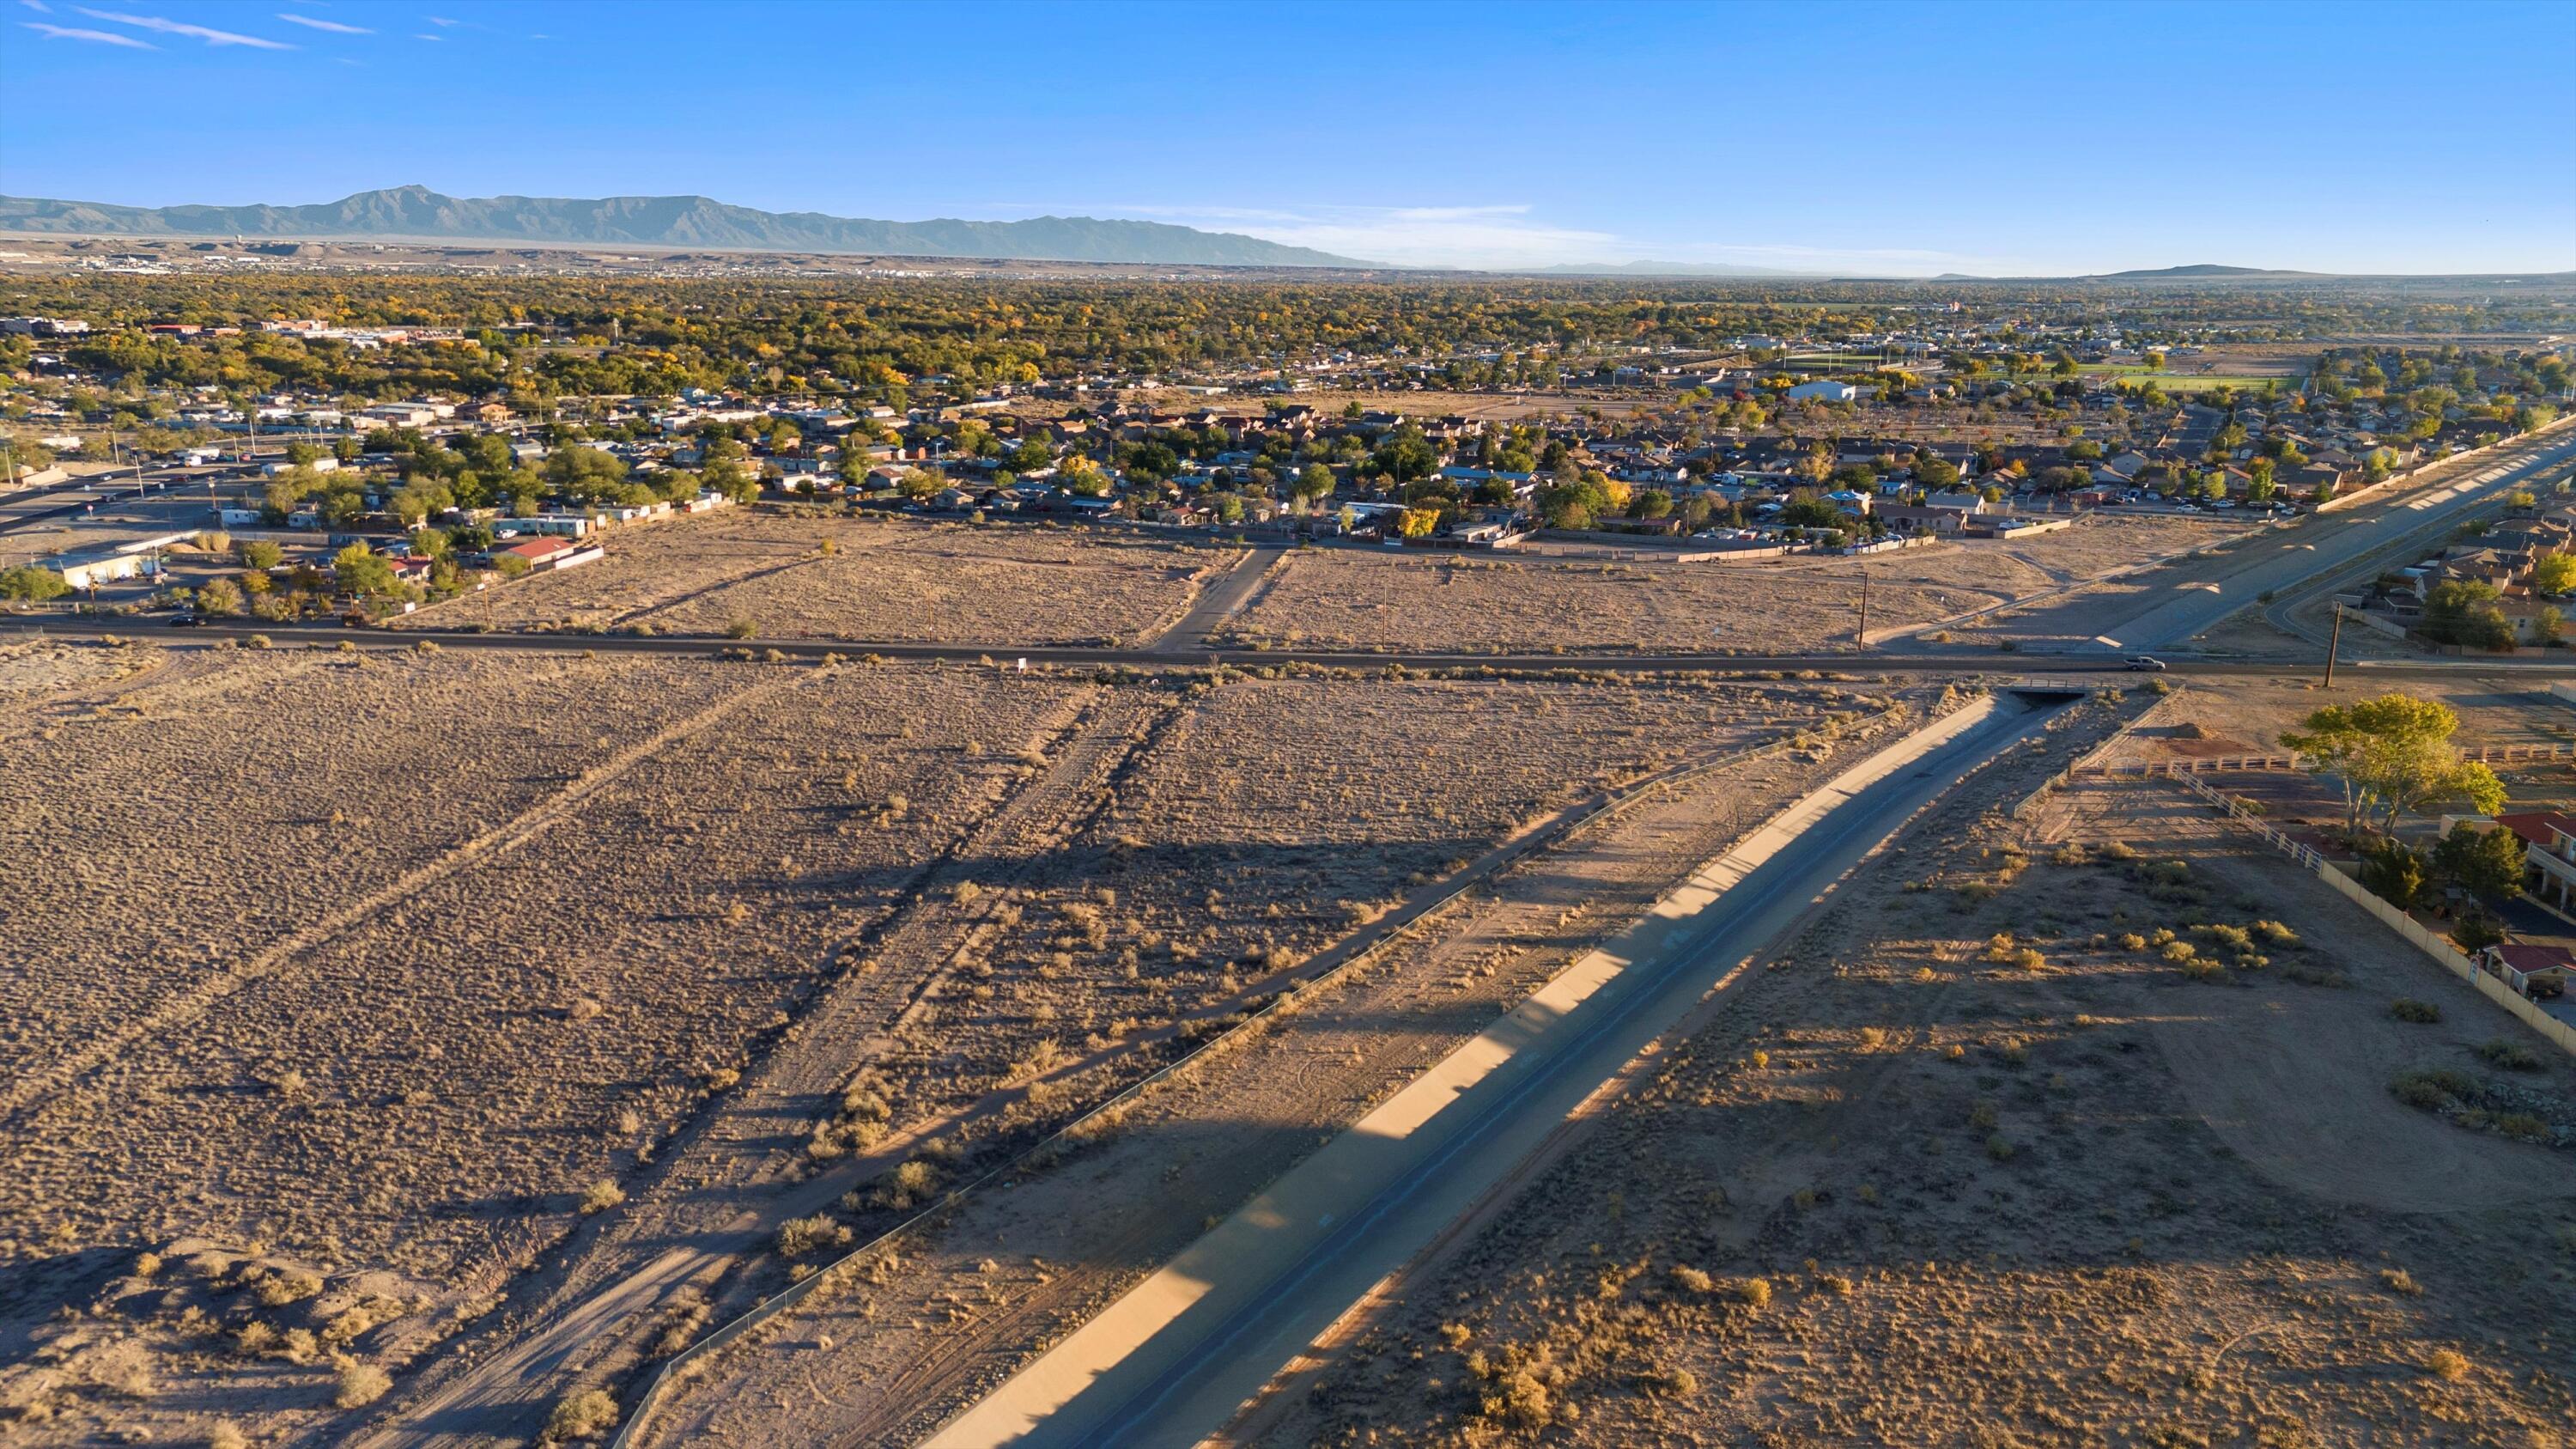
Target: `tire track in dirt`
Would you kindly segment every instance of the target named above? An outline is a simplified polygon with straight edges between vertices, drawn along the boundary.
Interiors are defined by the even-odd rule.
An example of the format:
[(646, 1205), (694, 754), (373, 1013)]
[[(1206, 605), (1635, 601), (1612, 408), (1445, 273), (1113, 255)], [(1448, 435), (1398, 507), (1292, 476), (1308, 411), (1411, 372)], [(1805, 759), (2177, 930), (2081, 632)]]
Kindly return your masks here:
[[(1061, 755), (925, 866), (906, 890), (907, 905), (864, 946), (876, 969), (841, 979), (739, 1088), (719, 1098), (712, 1111), (666, 1152), (655, 1175), (568, 1265), (504, 1348), (416, 1394), (393, 1423), (360, 1442), (379, 1445), (429, 1444), (471, 1434), (511, 1434), (526, 1428), (532, 1387), (614, 1354), (681, 1287), (710, 1287), (745, 1256), (764, 1249), (778, 1221), (820, 1210), (871, 1170), (872, 1156), (798, 1182), (803, 1126), (828, 1110), (845, 1079), (886, 1050), (899, 1026), (932, 999), (1027, 875), (1096, 811), (1110, 781), (1150, 735), (1141, 726), (1156, 706), (1129, 694), (1075, 694), (1042, 729), (1041, 740), (1067, 740)], [(969, 878), (997, 886), (961, 901), (953, 887)], [(845, 939), (826, 948), (835, 957), (861, 947)]]
[[(1741, 776), (1727, 772), (1690, 782), (1617, 822), (1517, 865), (1501, 880), (1428, 922), (1401, 962), (1374, 968), (1342, 998), (1297, 1013), (1290, 1030), (1255, 1048), (1271, 1059), (1259, 1074), (1237, 1065), (1185, 1086), (1155, 1114), (1177, 1124), (1212, 1098), (1229, 1118), (1274, 1121), (1371, 1102), (1440, 1055), (1449, 1036), (1480, 1027), (1490, 1013), (1460, 1007), (1461, 1000), (1513, 994), (1512, 985), (1583, 940), (1651, 903), (1677, 873), (1707, 857), (1713, 832), (1731, 838), (1737, 810), (1754, 810)], [(989, 1289), (1007, 1302), (971, 1305), (939, 1291), (944, 1273), (878, 1306), (894, 1321), (928, 1318), (899, 1361), (845, 1374), (844, 1381), (863, 1386), (823, 1422), (804, 1408), (762, 1428), (818, 1442), (897, 1442), (931, 1424), (984, 1381), (998, 1379), (1027, 1347), (1061, 1333), (1168, 1253), (1174, 1234), (1195, 1235), (1202, 1206), (1221, 1212), (1268, 1179), (1269, 1154), (1255, 1150), (1171, 1166), (1157, 1205), (1104, 1216), (1082, 1235), (1079, 1252), (1047, 1251), (1043, 1275), (1016, 1274)], [(731, 1392), (680, 1406), (652, 1442), (685, 1442), (716, 1430), (707, 1416), (762, 1395)], [(865, 1288), (851, 1287), (795, 1316), (833, 1336)], [(975, 1257), (958, 1231), (949, 1243), (922, 1246), (925, 1259)], [(768, 1383), (781, 1355), (773, 1349), (735, 1375)], [(783, 1329), (792, 1343), (810, 1342), (810, 1332)], [(1130, 1126), (1123, 1135), (1143, 1137), (1152, 1129)], [(1246, 1090), (1259, 1102), (1225, 1100)]]
[(614, 616), (603, 627), (616, 628), (640, 623), (726, 589), (778, 576), (802, 568), (821, 563), (838, 555), (815, 553), (780, 563), (764, 565), (718, 579), (670, 598)]
[(89, 679), (40, 694), (0, 701), (0, 739), (15, 739), (57, 721), (61, 716), (46, 714), (67, 705), (87, 704), (94, 708), (113, 703), (138, 690), (166, 682), (167, 678), (187, 672), (173, 669), (182, 660), (166, 651), (156, 651), (156, 658), (139, 669), (119, 676)]
[[(1157, 653), (1182, 653), (1206, 646), (1215, 630), (1244, 611), (1255, 588), (1271, 573), (1272, 564), (1254, 567), (1266, 550), (1245, 549), (1221, 565), (1211, 565), (1201, 573), (1214, 575), (1200, 578), (1189, 599), (1159, 627), (1149, 631), (1139, 640), (1138, 647)], [(1276, 559), (1285, 560), (1288, 552), (1280, 550)]]
[(139, 1018), (53, 1064), (23, 1073), (0, 1092), (0, 1132), (17, 1133), (44, 1099), (140, 1042), (158, 1037), (198, 1017), (240, 988), (290, 969), (294, 961), (393, 906), (464, 869), (515, 850), (551, 827), (575, 816), (587, 800), (669, 746), (700, 733), (750, 705), (801, 684), (812, 675), (801, 671), (742, 689), (695, 714), (623, 748), (577, 774), (556, 794), (408, 872), (368, 895), (292, 933), (224, 973), (210, 977)]

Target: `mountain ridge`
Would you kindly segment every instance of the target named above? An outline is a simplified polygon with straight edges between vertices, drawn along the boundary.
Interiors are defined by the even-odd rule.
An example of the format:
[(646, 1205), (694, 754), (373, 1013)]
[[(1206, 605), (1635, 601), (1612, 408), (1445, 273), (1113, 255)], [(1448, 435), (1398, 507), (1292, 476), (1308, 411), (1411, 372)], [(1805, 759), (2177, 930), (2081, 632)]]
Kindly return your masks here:
[(154, 208), (0, 195), (0, 230), (59, 235), (520, 243), (1186, 265), (1369, 268), (1371, 263), (1246, 236), (1146, 221), (1054, 216), (999, 222), (938, 218), (916, 222), (837, 217), (815, 212), (767, 212), (695, 196), (458, 198), (410, 185), (351, 194), (337, 201), (297, 206), (196, 204)]

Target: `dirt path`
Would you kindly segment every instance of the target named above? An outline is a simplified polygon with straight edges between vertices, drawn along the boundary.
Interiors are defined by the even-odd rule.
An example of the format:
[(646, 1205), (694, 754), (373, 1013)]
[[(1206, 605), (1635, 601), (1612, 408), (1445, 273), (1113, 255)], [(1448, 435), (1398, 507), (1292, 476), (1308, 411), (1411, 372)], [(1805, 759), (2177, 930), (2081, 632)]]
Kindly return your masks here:
[(42, 1134), (23, 1133), (20, 1114), (51, 1098), (86, 1072), (142, 1042), (171, 1032), (253, 981), (294, 969), (298, 958), (463, 869), (519, 848), (546, 830), (577, 815), (585, 802), (651, 757), (784, 690), (798, 687), (811, 675), (801, 670), (743, 688), (701, 711), (626, 746), (575, 775), (555, 794), (266, 948), (227, 972), (206, 978), (151, 1010), (57, 1061), (19, 1072), (0, 1092), (0, 1127), (34, 1143)]
[(1117, 769), (1145, 737), (1154, 707), (1135, 695), (1090, 691), (1073, 697), (1044, 728), (1057, 755), (928, 867), (906, 893), (910, 904), (871, 941), (836, 945), (843, 959), (863, 950), (873, 969), (841, 978), (752, 1076), (722, 1097), (628, 1205), (523, 1292), (533, 1305), (501, 1331), (507, 1346), (444, 1379), (434, 1378), (364, 1443), (386, 1445), (515, 1440), (542, 1418), (564, 1380), (634, 1349), (632, 1342), (683, 1287), (707, 1291), (746, 1255), (763, 1249), (781, 1221), (821, 1210), (879, 1167), (873, 1155), (809, 1177), (803, 1137), (808, 1123), (831, 1118), (842, 1082), (885, 1050), (897, 1030), (935, 1001), (950, 974), (1008, 904), (1012, 890), (1087, 819)]
[(922, 1241), (863, 1287), (829, 1288), (743, 1346), (657, 1419), (653, 1442), (887, 1442), (915, 1437), (1181, 1247), (1330, 1135), (1475, 1032), (1599, 931), (1632, 913), (1825, 766), (1791, 756), (1689, 779), (1569, 844), (1529, 860), (1424, 926), (1406, 946), (1300, 1004), (1293, 1018), (1217, 1066), (1162, 1087), (1111, 1138), (1067, 1165), (977, 1196), (952, 1226)]
[(1143, 645), (1157, 653), (1183, 653), (1206, 646), (1214, 632), (1243, 608), (1285, 554), (1276, 548), (1250, 548), (1238, 554), (1219, 576), (1201, 585), (1197, 597), (1183, 615)]

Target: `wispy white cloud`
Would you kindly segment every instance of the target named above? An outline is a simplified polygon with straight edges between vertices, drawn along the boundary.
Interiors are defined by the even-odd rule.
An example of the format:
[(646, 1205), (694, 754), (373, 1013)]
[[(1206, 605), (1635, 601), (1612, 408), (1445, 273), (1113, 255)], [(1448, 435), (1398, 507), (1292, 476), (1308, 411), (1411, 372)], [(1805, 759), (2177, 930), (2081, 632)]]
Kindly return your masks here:
[(1993, 271), (2000, 259), (1931, 250), (1725, 243), (1664, 238), (1551, 222), (1527, 204), (1412, 206), (1401, 207), (1329, 205), (1282, 208), (1200, 205), (1093, 203), (1071, 206), (1059, 202), (1044, 207), (996, 205), (1022, 216), (1034, 210), (1132, 216), (1242, 234), (1358, 259), (1406, 266), (1517, 269), (1565, 264), (1616, 264), (1639, 261), (1716, 264), (1869, 275), (1927, 274), (1944, 270)]
[(441, 27), (453, 27), (460, 23), (456, 19), (438, 16), (427, 16), (423, 18), (430, 24)]
[(275, 17), (280, 21), (318, 31), (348, 35), (369, 35), (375, 33), (371, 29), (289, 13), (280, 13)]
[(234, 46), (283, 51), (298, 48), (288, 43), (226, 31), (160, 17), (75, 7), (79, 13), (96, 19), (152, 31), (198, 39), (213, 47)]
[(1291, 209), (1167, 206), (1117, 206), (1108, 210), (1244, 234), (1360, 259), (1412, 266), (1537, 266), (1631, 254), (1616, 233), (1556, 225), (1535, 219), (1528, 205), (1501, 205), (1389, 207), (1331, 206)]
[(37, 32), (47, 39), (71, 40), (144, 50), (157, 50), (155, 46), (126, 35), (89, 29), (64, 27), (41, 22), (21, 22), (23, 27)]
[(442, 42), (444, 37), (437, 35), (424, 33), (414, 35), (414, 39), (436, 43)]
[(22, 5), (38, 13), (52, 13), (49, 6), (42, 0), (18, 0)]

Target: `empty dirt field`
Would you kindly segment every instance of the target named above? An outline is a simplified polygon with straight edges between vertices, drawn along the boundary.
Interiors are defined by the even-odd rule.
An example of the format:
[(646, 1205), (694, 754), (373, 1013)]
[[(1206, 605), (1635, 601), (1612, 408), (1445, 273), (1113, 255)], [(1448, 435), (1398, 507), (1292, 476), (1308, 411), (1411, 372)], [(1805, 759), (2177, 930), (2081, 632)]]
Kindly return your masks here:
[(893, 642), (944, 640), (1037, 644), (1141, 642), (1181, 617), (1204, 578), (1233, 562), (1235, 553), (1083, 529), (928, 522), (726, 509), (609, 532), (602, 537), (606, 558), (562, 572), (537, 575), (430, 607), (401, 621), (398, 627), (584, 631), (617, 630), (710, 636), (747, 629), (755, 635)]
[[(2366, 670), (2345, 670), (2330, 692), (2315, 678), (2250, 679), (2198, 682), (2177, 689), (2102, 756), (2105, 763), (2145, 763), (2282, 751), (2281, 734), (2296, 730), (2310, 713), (2330, 705), (2347, 705), (2391, 691)], [(2576, 705), (2548, 694), (2550, 680), (2528, 673), (2501, 672), (2491, 677), (2408, 681), (2399, 693), (2448, 705), (2460, 719), (2454, 742), (2467, 751), (2576, 743)]]
[(127, 678), (158, 666), (165, 660), (160, 651), (140, 645), (104, 648), (63, 640), (24, 640), (0, 645), (0, 712), (39, 703), (49, 696)]
[[(10, 796), (7, 835), (15, 866), (0, 1029), (14, 1065), (0, 1122), (0, 1333), (21, 1362), (37, 1324), (134, 1272), (138, 1252), (184, 1241), (276, 1254), (334, 1294), (360, 1283), (393, 1320), (469, 1306), (574, 1216), (586, 1191), (643, 1158), (815, 990), (837, 941), (862, 934), (1026, 767), (1073, 686), (991, 670), (782, 668), (677, 660), (212, 650), (95, 710), (8, 720), (4, 748), (12, 776), (51, 782)], [(149, 1356), (179, 1353), (208, 1403), (239, 1395), (254, 1416), (329, 1406), (328, 1358), (287, 1338), (317, 1293), (258, 1288), (228, 1265), (175, 1280)], [(0, 1405), (32, 1422), (92, 1385), (78, 1367), (0, 1377)], [(362, 1354), (386, 1342), (345, 1323), (332, 1348)]]
[(2165, 557), (2242, 538), (2245, 526), (2184, 519), (2097, 517), (2028, 540), (1946, 543), (1864, 558), (1795, 558), (1749, 562), (1612, 562), (1503, 555), (1392, 554), (1342, 549), (1299, 551), (1288, 556), (1218, 639), (1253, 647), (1456, 649), (1470, 652), (1653, 651), (1763, 652), (1829, 648), (1849, 642), (1858, 624), (1862, 577), (1868, 576), (1871, 639), (2061, 589)]
[[(979, 667), (389, 649), (78, 646), (26, 671), (36, 686), (0, 714), (0, 766), (47, 788), (11, 794), (0, 821), (15, 873), (0, 961), (0, 1308), (0, 1411), (13, 1443), (201, 1435), (235, 1422), (269, 1442), (340, 1442), (371, 1402), (393, 1409), (460, 1344), (507, 1345), (537, 1306), (617, 1280), (637, 1259), (816, 1194), (853, 1228), (900, 1206), (898, 1162), (960, 1172), (1144, 1071), (1499, 840), (1612, 784), (1879, 709), (1887, 695), (1842, 683), (1417, 676), (1290, 670), (1073, 675)], [(505, 1438), (533, 1436), (552, 1402), (533, 1381), (499, 1409)]]
[(2576, 1318), (2576, 1065), (2322, 885), (2264, 852), (2173, 787), (2077, 787), (2027, 827), (1987, 814), (1974, 796), (1940, 807), (1906, 848), (1882, 858), (1556, 1157), (1403, 1282), (1396, 1296), (1238, 1425), (1234, 1441), (1276, 1446), (1860, 1442), (1935, 1445), (2566, 1445), (2576, 1409), (2566, 1333)]
[[(1217, 640), (1245, 646), (1484, 652), (1763, 652), (1824, 648), (1849, 641), (1858, 622), (1859, 580), (1796, 565), (1553, 562), (1330, 549), (1293, 552)], [(1943, 617), (2001, 601), (2001, 591), (1872, 583), (1872, 625)]]
[[(1510, 868), (1422, 923), (1366, 969), (1299, 993), (1293, 1016), (1151, 1094), (1057, 1163), (984, 1189), (960, 1215), (863, 1267), (700, 1376), (659, 1421), (653, 1442), (911, 1442), (1202, 1231), (1302, 1155), (1531, 989), (1602, 932), (1621, 925), (1684, 871), (1809, 783), (1903, 726), (1880, 719), (1881, 697), (1842, 701), (1863, 711), (1813, 731), (1805, 748), (1748, 759), (1652, 794), (1630, 811)], [(1341, 684), (1246, 690), (1234, 715), (1206, 719), (1218, 737), (1291, 704), (1383, 719)], [(1585, 712), (1652, 725), (1639, 706), (1566, 693), (1522, 701), (1536, 716), (1519, 738), (1578, 739)], [(1270, 833), (1283, 840), (1344, 831), (1340, 789), (1329, 781), (1299, 790), (1306, 807), (1283, 815)], [(1397, 798), (1375, 828), (1403, 850), (1441, 849), (1442, 824), (1396, 825), (1413, 804)], [(1322, 866), (1346, 883), (1375, 864), (1330, 865), (1319, 851), (1298, 875)], [(845, 1390), (814, 1400), (792, 1387), (817, 1373)], [(1413, 702), (1436, 710), (1458, 704), (1463, 683)], [(1206, 827), (1171, 823), (1176, 848), (1192, 848)], [(1752, 740), (1740, 719), (1711, 743)], [(1484, 797), (1491, 785), (1468, 778), (1463, 799)], [(1427, 770), (1407, 788), (1428, 791), (1441, 775)], [(1778, 699), (1783, 711), (1802, 712), (1803, 700)], [(862, 1239), (884, 1219), (859, 1218)]]

